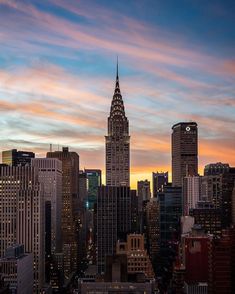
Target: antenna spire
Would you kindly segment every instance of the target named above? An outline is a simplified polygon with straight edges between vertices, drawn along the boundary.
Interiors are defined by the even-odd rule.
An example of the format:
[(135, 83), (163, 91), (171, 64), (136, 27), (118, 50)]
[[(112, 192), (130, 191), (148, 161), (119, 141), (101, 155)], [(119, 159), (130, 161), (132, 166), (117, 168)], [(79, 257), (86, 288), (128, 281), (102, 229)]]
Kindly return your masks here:
[(117, 63), (116, 76), (117, 81), (119, 78), (118, 65), (118, 54), (117, 56)]
[(116, 80), (114, 94), (120, 94), (119, 78), (119, 74), (118, 61), (118, 57), (117, 55), (117, 60), (116, 75)]

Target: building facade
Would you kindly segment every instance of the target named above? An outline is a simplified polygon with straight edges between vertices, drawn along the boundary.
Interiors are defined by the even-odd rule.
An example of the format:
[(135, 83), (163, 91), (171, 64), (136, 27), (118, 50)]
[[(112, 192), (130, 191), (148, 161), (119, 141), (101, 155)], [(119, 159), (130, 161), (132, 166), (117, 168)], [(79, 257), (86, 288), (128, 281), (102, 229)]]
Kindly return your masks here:
[(156, 198), (152, 198), (147, 204), (146, 210), (147, 214), (147, 241), (150, 257), (154, 266), (157, 261), (157, 255), (159, 254), (160, 244), (160, 211), (159, 202)]
[(43, 188), (39, 181), (38, 170), (37, 168), (29, 166), (9, 166), (0, 168), (0, 222), (1, 226), (0, 235), (0, 257), (3, 257), (7, 248), (16, 244), (24, 244), (25, 252), (29, 252), (33, 253), (34, 261), (34, 292), (37, 293), (43, 287), (45, 279), (45, 217), (44, 194)]
[(150, 181), (146, 180), (142, 181), (138, 181), (137, 184), (137, 194), (141, 202), (142, 201), (146, 201), (150, 200), (151, 196), (150, 183)]
[(37, 168), (39, 173), (39, 182), (43, 185), (44, 189), (44, 199), (47, 204), (50, 208), (50, 213), (49, 213), (45, 214), (45, 218), (49, 214), (50, 220), (50, 232), (51, 236), (50, 241), (50, 249), (51, 254), (55, 254), (57, 252), (61, 252), (62, 249), (61, 244), (62, 240), (61, 225), (62, 203), (62, 163), (60, 160), (52, 158), (35, 158), (37, 159), (32, 159), (31, 164)]
[(148, 254), (146, 248), (145, 250), (144, 241), (144, 235), (140, 234), (129, 234), (127, 237), (127, 241), (125, 242), (118, 241), (117, 244), (116, 249), (116, 253), (117, 255), (121, 255), (123, 254), (127, 256), (127, 273), (130, 274), (138, 274), (143, 273), (147, 279), (154, 279), (154, 274), (151, 262)]
[(183, 214), (185, 215), (189, 215), (189, 210), (196, 207), (197, 203), (201, 200), (202, 181), (202, 177), (200, 176), (187, 176), (183, 178)]
[(131, 232), (132, 226), (132, 210), (133, 212), (132, 203), (132, 199), (134, 191), (131, 191), (129, 187), (122, 187), (106, 186), (102, 186), (98, 189), (97, 210), (97, 260), (98, 272), (101, 273), (105, 271), (105, 256), (115, 254), (116, 248), (116, 243), (118, 239), (125, 239), (127, 234)]
[(153, 194), (153, 197), (157, 197), (158, 193), (163, 191), (163, 187), (167, 185), (168, 183), (168, 172), (153, 172), (152, 175)]
[(35, 154), (33, 152), (23, 151), (17, 151), (17, 149), (13, 149), (11, 150), (7, 150), (2, 152), (2, 163), (11, 166), (19, 166), (19, 165), (23, 166), (31, 163), (31, 159), (34, 158), (35, 158)]
[(90, 209), (94, 209), (94, 205), (97, 201), (98, 187), (100, 187), (102, 184), (102, 171), (98, 169), (85, 169), (85, 172), (87, 176), (88, 182), (88, 208)]
[(33, 254), (24, 252), (24, 245), (15, 245), (8, 248), (4, 257), (0, 259), (0, 272), (3, 279), (5, 285), (9, 285), (10, 293), (16, 293), (33, 294)]
[(184, 177), (189, 175), (192, 176), (198, 175), (198, 132), (197, 123), (193, 122), (182, 122), (175, 124), (172, 128), (172, 186), (182, 186), (182, 180)]

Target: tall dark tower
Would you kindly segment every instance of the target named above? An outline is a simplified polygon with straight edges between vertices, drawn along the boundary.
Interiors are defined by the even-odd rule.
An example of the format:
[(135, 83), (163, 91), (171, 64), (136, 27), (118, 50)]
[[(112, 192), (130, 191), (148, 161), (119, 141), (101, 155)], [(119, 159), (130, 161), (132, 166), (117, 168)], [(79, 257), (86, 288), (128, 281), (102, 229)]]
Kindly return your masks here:
[(108, 135), (105, 137), (106, 141), (106, 186), (130, 186), (130, 147), (129, 124), (128, 120), (125, 114), (125, 110), (123, 102), (119, 84), (118, 67), (118, 62), (117, 64), (116, 83), (110, 111), (110, 115), (108, 118)]
[(172, 128), (172, 182), (173, 186), (182, 186), (182, 179), (187, 175), (193, 176), (198, 175), (198, 130), (196, 122), (181, 122), (176, 124)]

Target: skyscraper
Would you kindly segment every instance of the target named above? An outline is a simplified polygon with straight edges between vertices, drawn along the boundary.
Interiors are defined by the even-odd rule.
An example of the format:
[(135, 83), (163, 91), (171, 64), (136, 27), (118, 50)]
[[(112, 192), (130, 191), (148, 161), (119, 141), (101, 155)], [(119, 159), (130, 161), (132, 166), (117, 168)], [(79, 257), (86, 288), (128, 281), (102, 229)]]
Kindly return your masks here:
[(198, 134), (197, 123), (193, 122), (182, 122), (175, 124), (172, 128), (173, 132), (172, 133), (172, 182), (173, 186), (182, 186), (182, 178), (189, 175), (193, 176), (198, 174)]
[(125, 239), (126, 235), (131, 232), (132, 224), (132, 194), (135, 191), (131, 191), (129, 187), (100, 186), (98, 190), (97, 209), (97, 248), (98, 246), (97, 255), (97, 264), (99, 273), (104, 272), (105, 258), (106, 255), (114, 254), (116, 249), (116, 243), (118, 239)]
[(71, 275), (77, 268), (77, 237), (76, 226), (78, 222), (77, 214), (78, 204), (79, 184), (78, 186), (79, 178), (79, 155), (75, 152), (70, 152), (68, 147), (63, 147), (63, 151), (47, 152), (47, 158), (57, 158), (62, 161), (62, 213), (61, 224), (63, 244), (64, 264), (64, 269), (65, 279), (70, 279)]
[(108, 134), (105, 138), (106, 142), (106, 186), (130, 186), (130, 144), (129, 127), (129, 123), (125, 113), (124, 103), (123, 102), (119, 84), (118, 65), (117, 63), (116, 84), (115, 89), (111, 105), (110, 114), (108, 118)]
[[(52, 158), (36, 158), (32, 160), (32, 166), (37, 167), (39, 174), (39, 182), (43, 185), (44, 189), (44, 198), (45, 204), (47, 201), (47, 208), (50, 202), (50, 230), (51, 238), (47, 241), (50, 245), (49, 252), (53, 254), (56, 252), (61, 252), (61, 221), (62, 199), (62, 163), (60, 160)], [(45, 214), (46, 222), (47, 220), (48, 212)]]
[(0, 223), (1, 227), (0, 234), (0, 257), (3, 257), (7, 248), (17, 244), (24, 244), (25, 250), (27, 252), (32, 252), (34, 260), (34, 293), (39, 293), (39, 290), (44, 286), (45, 251), (44, 246), (45, 236), (45, 232), (44, 228), (45, 224), (44, 217), (45, 210), (44, 203), (44, 195), (42, 187), (39, 182), (38, 175), (38, 169), (30, 166), (8, 166), (0, 168)]

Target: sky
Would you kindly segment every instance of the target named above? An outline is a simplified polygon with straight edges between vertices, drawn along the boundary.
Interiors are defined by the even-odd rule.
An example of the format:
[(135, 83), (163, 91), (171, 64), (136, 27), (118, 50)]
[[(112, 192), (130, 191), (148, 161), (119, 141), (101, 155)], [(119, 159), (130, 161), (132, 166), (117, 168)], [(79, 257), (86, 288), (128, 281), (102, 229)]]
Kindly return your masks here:
[(131, 183), (134, 188), (137, 180), (151, 179), (152, 171), (171, 171), (171, 126), (179, 121), (194, 121), (198, 122), (199, 138), (199, 169), (201, 174), (206, 164), (220, 161), (235, 165), (235, 2), (220, 0), (209, 1), (203, 0), (125, 0), (114, 1), (104, 0), (44, 0), (0, 0), (0, 151), (8, 149), (30, 150), (35, 151), (37, 157), (44, 157), (52, 144), (54, 151), (66, 146), (80, 155), (80, 168), (101, 168), (105, 173), (104, 137), (107, 133), (107, 121), (114, 89), (116, 69), (116, 59), (118, 54), (120, 85), (126, 112), (130, 124), (131, 146)]

